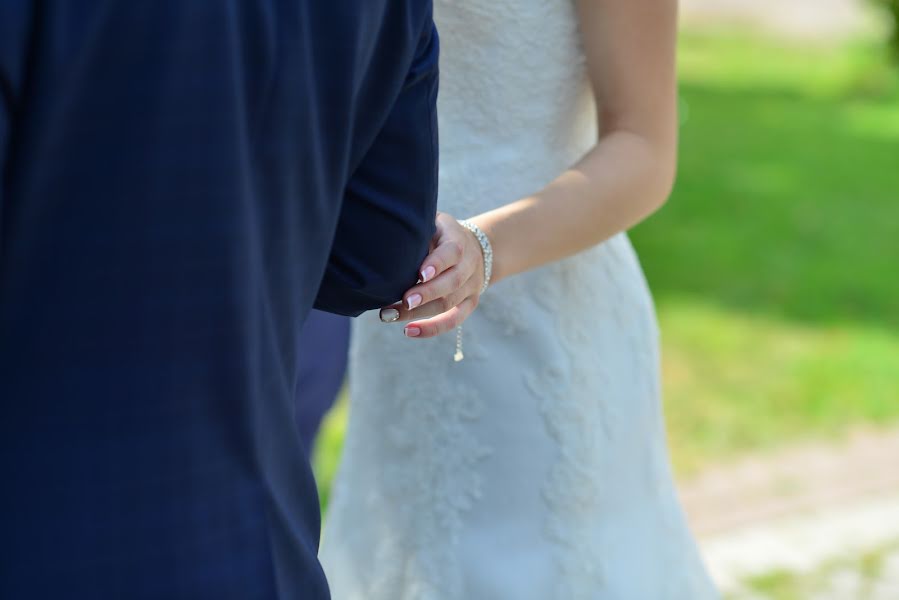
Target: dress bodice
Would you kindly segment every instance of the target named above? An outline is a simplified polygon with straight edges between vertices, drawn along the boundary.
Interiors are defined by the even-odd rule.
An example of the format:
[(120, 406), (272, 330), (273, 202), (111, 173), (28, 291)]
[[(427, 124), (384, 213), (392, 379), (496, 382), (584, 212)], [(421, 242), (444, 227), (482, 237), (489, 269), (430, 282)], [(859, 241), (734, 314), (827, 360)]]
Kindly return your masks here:
[[(480, 212), (536, 191), (582, 155), (596, 140), (596, 112), (588, 80), (575, 11), (572, 0), (435, 0), (435, 17), (442, 41), (439, 117), (441, 128), (441, 202), (444, 210), (466, 214)], [(514, 189), (496, 189), (496, 195), (472, 197), (468, 190), (481, 189), (490, 182), (520, 182)]]

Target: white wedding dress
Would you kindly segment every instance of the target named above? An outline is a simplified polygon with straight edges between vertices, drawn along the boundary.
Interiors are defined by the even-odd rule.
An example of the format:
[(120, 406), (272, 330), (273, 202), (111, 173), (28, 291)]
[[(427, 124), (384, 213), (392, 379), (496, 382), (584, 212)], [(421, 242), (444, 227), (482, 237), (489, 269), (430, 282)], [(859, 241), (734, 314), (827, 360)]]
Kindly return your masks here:
[[(652, 301), (637, 259), (623, 233), (592, 250), (556, 264), (502, 281), (488, 291), (464, 329), (465, 360), (454, 363), (455, 337), (451, 334), (431, 340), (404, 339), (401, 325), (381, 324), (375, 312), (362, 316), (354, 326), (350, 370), (351, 409), (343, 457), (326, 520), (321, 557), (336, 600), (704, 600), (718, 597), (706, 574), (678, 502), (667, 455), (659, 386), (657, 331)], [(535, 192), (577, 160), (596, 140), (595, 107), (586, 76), (572, 0), (435, 0), (435, 18), (443, 41), (439, 108), (441, 145), (440, 208), (461, 219)]]

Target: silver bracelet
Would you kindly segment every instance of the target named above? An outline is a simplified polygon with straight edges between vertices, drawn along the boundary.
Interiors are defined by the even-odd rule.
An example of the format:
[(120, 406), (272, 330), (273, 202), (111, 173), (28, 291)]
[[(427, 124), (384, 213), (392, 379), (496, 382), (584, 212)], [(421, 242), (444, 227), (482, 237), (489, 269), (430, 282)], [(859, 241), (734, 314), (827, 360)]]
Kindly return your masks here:
[[(474, 234), (481, 247), (483, 259), (484, 273), (484, 282), (479, 294), (483, 294), (488, 289), (492, 275), (493, 255), (493, 251), (491, 243), (487, 235), (475, 224), (467, 220), (459, 220), (458, 223)], [(454, 357), (454, 362), (461, 362), (464, 358), (462, 339), (462, 325), (458, 325), (456, 332), (456, 347)]]
[(459, 224), (466, 228), (475, 235), (481, 247), (484, 265), (484, 282), (480, 293), (483, 294), (488, 288), (492, 274), (493, 256), (493, 251), (491, 243), (487, 235), (475, 224), (467, 220), (458, 220)]

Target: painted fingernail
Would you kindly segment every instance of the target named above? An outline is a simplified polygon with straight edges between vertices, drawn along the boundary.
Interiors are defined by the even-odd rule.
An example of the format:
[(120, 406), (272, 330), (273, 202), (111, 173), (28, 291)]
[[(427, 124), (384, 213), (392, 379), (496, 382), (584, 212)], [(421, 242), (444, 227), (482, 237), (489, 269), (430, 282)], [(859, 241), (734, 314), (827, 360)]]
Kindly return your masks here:
[(408, 337), (416, 337), (420, 336), (421, 332), (420, 328), (412, 326), (407, 326), (404, 330), (404, 334)]
[(381, 321), (387, 323), (398, 321), (400, 314), (397, 309), (389, 308), (385, 308), (380, 311), (379, 315)]
[(436, 270), (434, 266), (429, 266), (422, 270), (420, 274), (422, 282), (426, 282), (433, 278), (436, 274)]
[(408, 297), (406, 301), (407, 306), (409, 310), (411, 310), (421, 305), (422, 301), (422, 296), (419, 294), (413, 294)]

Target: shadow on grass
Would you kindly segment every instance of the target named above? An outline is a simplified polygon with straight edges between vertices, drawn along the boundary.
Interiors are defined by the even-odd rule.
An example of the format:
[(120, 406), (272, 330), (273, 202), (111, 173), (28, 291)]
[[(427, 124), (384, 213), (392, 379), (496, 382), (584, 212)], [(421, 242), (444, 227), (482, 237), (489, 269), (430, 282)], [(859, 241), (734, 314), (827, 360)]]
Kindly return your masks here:
[(813, 323), (863, 323), (877, 327), (899, 328), (899, 116), (899, 103), (870, 99), (817, 97), (786, 88), (732, 89), (688, 83), (681, 88), (689, 117), (683, 128), (679, 180), (667, 208), (632, 232), (656, 298), (693, 296), (736, 309)]

